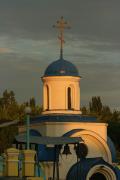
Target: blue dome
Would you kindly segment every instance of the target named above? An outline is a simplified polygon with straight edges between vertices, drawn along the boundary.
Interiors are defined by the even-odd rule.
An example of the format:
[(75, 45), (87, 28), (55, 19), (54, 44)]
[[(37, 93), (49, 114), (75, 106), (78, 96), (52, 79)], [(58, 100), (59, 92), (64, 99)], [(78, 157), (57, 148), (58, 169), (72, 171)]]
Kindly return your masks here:
[(78, 70), (77, 69), (74, 64), (70, 63), (72, 62), (67, 61), (62, 58), (63, 59), (60, 59), (56, 61), (55, 61), (49, 65), (45, 71), (44, 76), (79, 76)]

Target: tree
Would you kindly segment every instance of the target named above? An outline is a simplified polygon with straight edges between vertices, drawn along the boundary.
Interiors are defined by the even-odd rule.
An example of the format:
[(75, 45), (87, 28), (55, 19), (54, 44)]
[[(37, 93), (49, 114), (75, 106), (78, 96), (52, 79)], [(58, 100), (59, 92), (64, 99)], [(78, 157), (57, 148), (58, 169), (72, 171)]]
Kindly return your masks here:
[(33, 96), (30, 100), (29, 105), (30, 103), (30, 107), (35, 107), (36, 106), (36, 102), (34, 97)]
[(3, 93), (2, 97), (0, 99), (0, 119), (5, 120), (14, 120), (19, 118), (18, 115), (19, 115), (18, 113), (18, 109), (19, 107), (16, 101), (14, 92), (12, 91), (5, 90)]
[(93, 96), (91, 102), (89, 102), (89, 107), (90, 113), (96, 113), (98, 116), (100, 114), (102, 110), (102, 105), (103, 107), (101, 100), (101, 98), (99, 96), (95, 96), (94, 98)]
[(88, 114), (87, 109), (84, 105), (81, 109), (83, 115), (87, 115)]
[(113, 141), (118, 151), (120, 151), (120, 122), (113, 121), (109, 121), (108, 128), (108, 134)]
[(9, 94), (9, 98), (10, 104), (16, 104), (15, 93), (12, 91), (10, 91)]
[(112, 113), (109, 107), (110, 106), (105, 106), (107, 105), (103, 106), (102, 107), (102, 108), (101, 112), (98, 117), (98, 121), (102, 122), (106, 123), (104, 122), (108, 123), (111, 119), (112, 117)]
[(0, 128), (0, 154), (4, 152), (4, 150), (12, 146), (15, 136), (18, 132), (18, 128), (15, 126), (10, 126), (8, 127)]
[[(21, 123), (24, 124), (25, 114), (25, 108), (27, 104), (31, 107), (32, 110), (31, 117), (34, 117), (41, 114), (42, 109), (41, 107), (36, 105), (35, 99), (34, 97), (29, 100), (28, 102), (20, 104), (18, 104), (15, 97), (15, 93), (12, 91), (5, 90), (0, 98), (0, 121), (19, 120), (20, 120)], [(8, 126), (10, 127), (0, 128), (0, 153), (2, 153), (6, 148), (11, 147), (11, 146), (13, 142), (14, 138), (18, 131), (18, 128), (15, 126)]]

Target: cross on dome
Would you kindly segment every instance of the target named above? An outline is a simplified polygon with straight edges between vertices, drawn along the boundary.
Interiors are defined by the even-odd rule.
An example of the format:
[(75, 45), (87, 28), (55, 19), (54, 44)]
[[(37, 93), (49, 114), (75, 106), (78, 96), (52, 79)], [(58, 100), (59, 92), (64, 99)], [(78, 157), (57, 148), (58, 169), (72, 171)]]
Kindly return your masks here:
[(69, 29), (70, 27), (68, 23), (64, 20), (63, 15), (60, 19), (60, 20), (57, 21), (55, 25), (53, 25), (53, 27), (58, 29), (60, 32), (59, 37), (58, 35), (58, 39), (60, 40), (60, 59), (64, 58), (63, 57), (63, 44), (65, 43), (64, 38), (64, 29)]

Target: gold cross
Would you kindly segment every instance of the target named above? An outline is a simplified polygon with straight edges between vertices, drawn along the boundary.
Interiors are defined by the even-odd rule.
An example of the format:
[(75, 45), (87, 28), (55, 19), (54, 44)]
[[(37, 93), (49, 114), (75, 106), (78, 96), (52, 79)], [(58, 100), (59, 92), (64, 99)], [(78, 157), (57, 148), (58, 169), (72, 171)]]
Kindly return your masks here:
[(54, 27), (58, 29), (59, 29), (60, 33), (60, 36), (59, 34), (58, 38), (60, 41), (60, 57), (63, 58), (63, 44), (65, 43), (64, 38), (64, 29), (69, 29), (70, 28), (69, 24), (65, 21), (64, 20), (63, 16), (62, 15), (61, 19), (56, 22), (56, 25), (52, 26)]

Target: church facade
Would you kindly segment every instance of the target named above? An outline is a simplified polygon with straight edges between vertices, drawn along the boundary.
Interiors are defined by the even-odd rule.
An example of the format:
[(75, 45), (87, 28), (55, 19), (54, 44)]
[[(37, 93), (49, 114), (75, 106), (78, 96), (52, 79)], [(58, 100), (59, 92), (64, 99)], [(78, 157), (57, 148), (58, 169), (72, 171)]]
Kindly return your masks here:
[[(62, 47), (63, 37), (61, 33), (61, 45), (60, 58), (57, 60), (52, 62), (46, 69), (42, 78), (43, 86), (43, 111), (41, 116), (31, 119), (30, 124), (31, 132), (33, 131), (35, 136), (50, 137), (78, 137), (82, 138), (83, 142), (87, 149), (85, 152), (85, 156), (77, 158), (75, 150), (75, 144), (70, 144), (70, 153), (67, 154), (63, 153), (64, 149), (64, 145), (62, 145), (60, 151), (58, 159), (59, 173), (59, 180), (75, 180), (79, 179), (84, 180), (119, 180), (120, 178), (118, 175), (118, 169), (115, 167), (116, 159), (115, 147), (110, 139), (107, 134), (107, 123), (98, 123), (95, 117), (91, 117), (82, 115), (81, 111), (80, 102), (80, 80), (81, 78), (75, 65), (68, 61), (63, 58), (63, 51)], [(45, 174), (47, 180), (54, 179), (56, 175), (56, 172), (53, 172), (54, 167), (53, 160), (54, 146), (40, 144), (37, 151), (39, 161), (43, 163)], [(21, 131), (25, 128), (21, 127), (19, 131)], [(82, 151), (82, 149), (79, 150)]]

